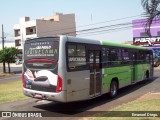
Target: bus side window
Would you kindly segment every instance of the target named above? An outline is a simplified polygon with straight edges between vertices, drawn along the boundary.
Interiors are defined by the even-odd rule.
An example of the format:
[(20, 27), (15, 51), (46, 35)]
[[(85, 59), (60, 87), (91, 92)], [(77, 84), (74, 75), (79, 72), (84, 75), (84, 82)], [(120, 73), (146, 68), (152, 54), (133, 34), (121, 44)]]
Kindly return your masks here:
[(112, 66), (116, 66), (121, 64), (122, 59), (121, 58), (121, 49), (117, 48), (113, 48), (110, 50), (109, 61), (110, 61)]
[(71, 71), (83, 70), (86, 69), (87, 64), (86, 59), (86, 50), (84, 45), (74, 44), (68, 44), (67, 49), (68, 47), (68, 64), (67, 62), (68, 66), (68, 70)]
[(145, 52), (141, 50), (139, 50), (138, 60), (139, 62), (137, 63), (145, 63)]
[(77, 50), (76, 48), (77, 54), (77, 56), (85, 56), (86, 54), (85, 50), (85, 46), (81, 45), (77, 45)]
[(145, 55), (146, 53), (145, 58), (145, 63), (149, 63), (150, 61), (150, 56), (149, 51), (146, 51)]
[(68, 45), (68, 56), (72, 56), (76, 55), (76, 46), (74, 45)]
[(108, 67), (106, 66), (110, 65), (109, 56), (109, 50), (111, 50), (107, 47), (103, 47), (102, 50), (102, 66), (104, 67)]
[(129, 54), (129, 50), (127, 49), (122, 49), (122, 56), (123, 64), (126, 65), (131, 63), (131, 59)]

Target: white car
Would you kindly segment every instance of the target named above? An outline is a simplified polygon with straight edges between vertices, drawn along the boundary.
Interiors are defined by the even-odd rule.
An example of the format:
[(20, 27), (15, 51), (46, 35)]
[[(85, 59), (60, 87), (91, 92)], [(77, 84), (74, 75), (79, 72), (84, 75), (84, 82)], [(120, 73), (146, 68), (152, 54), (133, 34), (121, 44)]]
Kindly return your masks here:
[(15, 61), (16, 65), (21, 64), (22, 64), (22, 60), (21, 59), (17, 59), (15, 60), (16, 62)]

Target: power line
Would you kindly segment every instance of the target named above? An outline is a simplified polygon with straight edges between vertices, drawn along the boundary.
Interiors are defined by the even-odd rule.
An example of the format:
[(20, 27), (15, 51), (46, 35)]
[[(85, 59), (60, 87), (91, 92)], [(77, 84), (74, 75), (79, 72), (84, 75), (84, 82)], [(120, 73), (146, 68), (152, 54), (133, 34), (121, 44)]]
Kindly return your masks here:
[[(109, 25), (102, 26), (89, 28), (88, 29), (84, 29), (72, 31), (71, 32), (61, 33), (64, 35), (72, 34), (73, 33), (77, 33), (77, 35), (88, 34), (96, 33), (96, 32), (98, 33), (103, 32), (107, 32), (111, 31), (113, 32), (120, 29), (125, 29), (129, 28), (129, 24), (131, 28), (132, 27), (133, 27), (131, 22), (123, 22), (125, 23), (121, 23)], [(136, 15), (134, 16), (126, 17), (117, 19), (104, 21), (91, 24), (78, 26), (79, 27), (83, 27), (100, 24), (110, 22), (122, 20), (135, 17), (140, 16), (142, 15)], [(49, 32), (53, 32), (53, 33), (58, 31), (65, 30), (73, 29), (73, 27), (68, 27), (70, 28), (58, 29), (53, 31), (52, 29), (52, 31), (48, 31), (42, 32), (43, 34)], [(137, 26), (142, 24), (141, 22), (137, 22), (136, 24)], [(8, 33), (7, 33), (8, 35), (10, 34)]]
[(98, 22), (96, 23), (83, 25), (81, 26), (77, 26), (80, 27), (86, 27), (87, 26), (100, 24), (110, 22), (122, 20), (135, 17), (142, 16), (140, 15), (133, 15), (135, 16), (131, 16), (117, 19), (110, 20)]
[[(131, 22), (127, 22), (125, 23), (116, 24), (112, 25), (99, 27), (88, 29), (81, 30), (77, 31), (76, 32), (80, 34), (85, 34), (90, 32), (94, 33), (92, 32), (100, 32), (95, 30), (99, 30), (108, 31), (115, 29), (113, 30), (119, 29), (124, 27), (127, 28), (125, 27), (129, 28), (133, 27)], [(137, 27), (135, 26), (139, 27), (139, 25), (142, 25), (142, 22), (136, 22), (136, 24), (134, 24), (134, 27)], [(160, 21), (160, 20), (157, 20), (157, 22)], [(68, 34), (67, 32), (66, 34)], [(131, 26), (128, 26), (129, 25)]]
[(84, 34), (79, 34), (77, 35), (81, 37), (86, 36), (91, 36), (103, 34), (108, 33), (117, 32), (123, 30), (128, 30), (130, 28), (131, 30), (131, 27), (125, 27), (127, 28), (119, 29), (121, 28), (117, 29), (116, 29), (112, 31), (105, 31), (97, 32), (90, 34), (91, 33), (86, 34), (88, 33)]
[(105, 32), (106, 33), (107, 32), (111, 32), (124, 29), (128, 28), (126, 29), (133, 27), (131, 26), (127, 26), (125, 27), (113, 28), (101, 30), (89, 32), (87, 33), (83, 33), (79, 35), (91, 34)]
[[(113, 24), (114, 25), (104, 26), (98, 27), (86, 29), (78, 30), (64, 33), (61, 34), (65, 35), (68, 35), (69, 34), (81, 32), (88, 31), (96, 29), (101, 29), (107, 27), (113, 27), (121, 25), (125, 24), (123, 25), (128, 24), (133, 24), (130, 22), (127, 23)], [(88, 27), (90, 25), (94, 25), (103, 23), (108, 22), (116, 21), (129, 18), (139, 16), (141, 15), (137, 15), (135, 16), (127, 17), (113, 20), (105, 21), (92, 24), (88, 24)], [(61, 29), (53, 30), (55, 31), (51, 30), (53, 31), (48, 31), (42, 32), (43, 34), (49, 32), (53, 32), (53, 33), (58, 31), (71, 29), (72, 28), (73, 30), (73, 27), (69, 28)], [(84, 27), (84, 25), (82, 26), (78, 26), (80, 27)], [(136, 22), (139, 23), (140, 23), (141, 26), (141, 22)], [(87, 26), (86, 24), (85, 26)]]
[[(133, 15), (135, 16), (131, 16), (117, 19), (109, 20), (99, 22), (91, 24), (82, 25), (75, 27), (78, 28), (90, 26), (93, 26), (94, 25), (106, 23), (116, 21), (122, 20), (135, 17), (142, 16), (140, 15)], [(58, 28), (54, 30), (50, 30), (48, 31), (43, 32), (41, 33), (45, 34), (43, 33), (54, 32), (52, 33), (65, 30), (74, 29), (76, 28), (74, 27), (65, 27), (67, 28), (60, 29)], [(77, 31), (72, 31), (74, 32), (67, 32), (70, 33), (74, 33)], [(72, 25), (74, 24), (69, 24)], [(47, 27), (50, 28), (52, 27)], [(68, 24), (67, 26), (69, 26)], [(80, 31), (79, 29), (78, 31)], [(64, 34), (65, 34), (65, 33), (64, 32)]]
[[(117, 19), (103, 21), (91, 24), (89, 24), (78, 26), (76, 27), (78, 28), (82, 27), (91, 26), (104, 23), (116, 21), (122, 20), (130, 18), (142, 16), (140, 15), (133, 15), (135, 16), (131, 16)], [(73, 31), (64, 33), (62, 34), (72, 34), (78, 32), (82, 32), (91, 30), (96, 29), (101, 29), (109, 26), (102, 26), (104, 27), (93, 28), (80, 30), (75, 31), (77, 30)], [(74, 27), (67, 27), (69, 28), (59, 29), (58, 28), (53, 31), (53, 30), (43, 32), (41, 33), (45, 34), (43, 33), (54, 32), (52, 33), (65, 30), (74, 29), (76, 28)], [(111, 26), (110, 26), (108, 27), (113, 27)], [(115, 26), (114, 24), (113, 26)]]

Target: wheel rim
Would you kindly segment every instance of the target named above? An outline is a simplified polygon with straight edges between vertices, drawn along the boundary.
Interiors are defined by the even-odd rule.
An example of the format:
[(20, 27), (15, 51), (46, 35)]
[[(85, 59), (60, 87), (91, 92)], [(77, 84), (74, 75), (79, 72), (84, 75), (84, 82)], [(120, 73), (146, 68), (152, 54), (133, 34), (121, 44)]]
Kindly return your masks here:
[(111, 92), (112, 96), (116, 95), (117, 92), (117, 88), (115, 83), (114, 83), (111, 88)]

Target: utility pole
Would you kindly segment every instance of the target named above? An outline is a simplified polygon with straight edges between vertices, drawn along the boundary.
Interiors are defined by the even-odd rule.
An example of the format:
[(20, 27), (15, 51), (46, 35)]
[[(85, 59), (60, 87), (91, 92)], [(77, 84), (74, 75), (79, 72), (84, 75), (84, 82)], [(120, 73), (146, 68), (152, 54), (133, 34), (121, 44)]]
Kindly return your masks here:
[[(3, 24), (2, 25), (2, 50), (4, 50), (4, 35)], [(5, 62), (3, 62), (3, 73), (6, 73), (5, 64)]]

